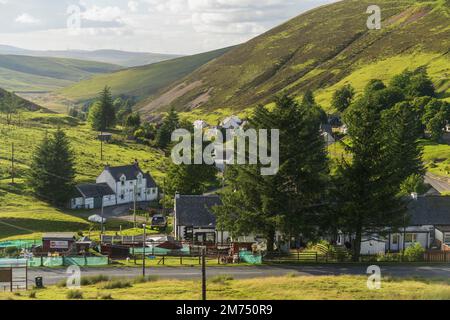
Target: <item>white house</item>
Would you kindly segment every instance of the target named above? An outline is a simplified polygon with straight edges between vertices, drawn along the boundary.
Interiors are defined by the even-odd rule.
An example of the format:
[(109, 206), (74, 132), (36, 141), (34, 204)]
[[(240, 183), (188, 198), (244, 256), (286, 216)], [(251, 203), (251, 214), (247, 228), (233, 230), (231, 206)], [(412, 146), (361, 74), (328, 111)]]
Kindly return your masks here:
[(220, 126), (225, 129), (236, 129), (240, 128), (242, 124), (242, 120), (239, 117), (235, 116), (231, 116), (226, 118), (221, 122)]
[(158, 200), (158, 187), (152, 177), (149, 173), (145, 173), (141, 170), (137, 161), (134, 164), (125, 166), (115, 167), (106, 166), (104, 170), (96, 180), (96, 184), (85, 184), (76, 186), (76, 191), (75, 195), (70, 202), (70, 208), (75, 209), (91, 209), (111, 206), (136, 202), (146, 202)]
[(212, 211), (212, 207), (221, 205), (221, 201), (218, 195), (203, 196), (191, 195), (183, 195), (177, 194), (174, 203), (174, 232), (177, 240), (186, 241), (192, 241), (196, 243), (203, 243), (207, 242), (212, 243), (223, 242), (227, 242), (229, 238), (228, 232), (216, 230), (216, 219)]
[(205, 128), (209, 127), (209, 124), (203, 120), (197, 120), (193, 122), (194, 129), (198, 129), (201, 130)]
[(116, 198), (115, 194), (111, 188), (106, 184), (102, 183), (100, 184), (84, 184), (76, 186), (75, 195), (71, 200), (70, 205), (71, 209), (92, 209), (104, 207), (111, 206), (116, 204)]
[(158, 196), (158, 188), (154, 180), (149, 173), (145, 173), (141, 170), (137, 161), (134, 164), (125, 166), (115, 167), (106, 166), (104, 170), (96, 180), (97, 184), (105, 183), (113, 190), (116, 196), (116, 204), (127, 204), (125, 203), (152, 201), (157, 200)]
[[(441, 250), (450, 249), (450, 197), (446, 196), (427, 195), (425, 196), (414, 197), (408, 206), (407, 216), (409, 217), (409, 221), (407, 225), (399, 229), (387, 229), (383, 236), (374, 233), (364, 235), (361, 244), (361, 255), (370, 255), (389, 252), (400, 252), (416, 243), (420, 243), (422, 247), (428, 250), (433, 249)], [(338, 237), (337, 244), (342, 246), (350, 239), (342, 234)]]

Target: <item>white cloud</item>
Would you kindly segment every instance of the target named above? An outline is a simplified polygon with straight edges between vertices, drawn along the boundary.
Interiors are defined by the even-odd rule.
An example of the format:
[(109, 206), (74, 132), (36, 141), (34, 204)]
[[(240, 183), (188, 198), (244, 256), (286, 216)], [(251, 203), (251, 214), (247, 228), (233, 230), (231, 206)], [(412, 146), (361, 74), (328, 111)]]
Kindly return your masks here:
[(123, 13), (119, 7), (114, 6), (100, 7), (95, 5), (88, 8), (83, 12), (81, 13), (81, 17), (86, 20), (92, 21), (103, 22), (121, 22)]
[(128, 7), (131, 12), (136, 12), (138, 10), (139, 4), (137, 1), (129, 1), (128, 3)]
[(24, 13), (16, 17), (15, 21), (19, 23), (26, 24), (37, 24), (41, 21), (40, 20), (34, 17), (27, 13)]

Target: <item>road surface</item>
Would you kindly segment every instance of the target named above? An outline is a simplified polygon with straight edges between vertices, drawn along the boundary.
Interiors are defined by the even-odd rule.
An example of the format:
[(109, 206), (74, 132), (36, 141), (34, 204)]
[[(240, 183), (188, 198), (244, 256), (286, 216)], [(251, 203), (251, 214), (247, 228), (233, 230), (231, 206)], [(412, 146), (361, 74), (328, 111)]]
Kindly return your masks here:
[[(264, 277), (276, 277), (294, 273), (300, 276), (352, 275), (366, 275), (367, 266), (361, 265), (326, 265), (316, 266), (312, 265), (294, 266), (251, 266), (207, 267), (207, 277), (213, 277), (219, 275), (229, 275), (236, 279), (248, 279)], [(407, 265), (395, 265), (381, 266), (382, 276), (398, 277), (403, 278), (419, 277), (424, 278), (450, 278), (450, 264), (444, 265), (429, 265), (425, 266)], [(153, 275), (163, 279), (201, 279), (201, 269), (197, 267), (150, 267), (146, 269), (146, 275)], [(142, 273), (142, 268), (119, 268), (107, 267), (105, 268), (82, 268), (81, 271), (82, 276), (104, 275), (112, 277), (133, 278), (140, 276)], [(45, 285), (50, 285), (58, 283), (59, 281), (67, 279), (66, 269), (57, 269), (41, 268), (39, 269), (29, 269), (29, 281), (33, 282), (35, 277), (42, 276)]]

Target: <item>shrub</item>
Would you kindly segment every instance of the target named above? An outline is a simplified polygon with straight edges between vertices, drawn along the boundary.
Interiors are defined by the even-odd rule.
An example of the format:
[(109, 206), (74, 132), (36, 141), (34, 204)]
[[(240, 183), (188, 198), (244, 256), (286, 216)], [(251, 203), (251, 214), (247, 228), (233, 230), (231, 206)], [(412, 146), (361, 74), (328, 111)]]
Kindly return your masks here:
[(132, 286), (131, 282), (126, 280), (117, 279), (115, 280), (111, 280), (104, 284), (102, 288), (105, 289), (117, 289), (128, 288)]
[(210, 282), (213, 283), (219, 283), (223, 284), (227, 282), (225, 281), (230, 281), (234, 279), (232, 276), (228, 275), (218, 275), (210, 279)]
[(112, 295), (108, 293), (101, 293), (98, 295), (98, 299), (105, 300), (113, 300)]
[(153, 282), (158, 280), (158, 277), (156, 276), (149, 276), (143, 277), (145, 276), (142, 276), (135, 278), (133, 282), (136, 284), (142, 283)]
[(35, 299), (36, 297), (36, 291), (31, 291), (29, 294), (29, 298), (31, 299)]
[(424, 257), (425, 250), (420, 243), (414, 243), (413, 245), (409, 247), (404, 251), (404, 255), (407, 261), (413, 262), (418, 261), (422, 261)]
[(103, 282), (109, 281), (111, 279), (107, 276), (101, 275), (95, 275), (97, 276), (83, 277), (81, 279), (80, 284), (83, 286), (85, 286), (97, 284)]
[(69, 299), (83, 299), (83, 293), (81, 291), (77, 290), (71, 290), (69, 291), (68, 291), (66, 296), (68, 300)]

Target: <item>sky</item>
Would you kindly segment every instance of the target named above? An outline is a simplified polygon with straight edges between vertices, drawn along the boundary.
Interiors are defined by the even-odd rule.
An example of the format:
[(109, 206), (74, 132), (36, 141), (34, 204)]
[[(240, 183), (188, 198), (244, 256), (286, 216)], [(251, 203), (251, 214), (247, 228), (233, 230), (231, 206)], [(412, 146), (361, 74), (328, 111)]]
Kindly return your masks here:
[(113, 49), (130, 51), (181, 54), (194, 54), (242, 43), (310, 9), (337, 0), (108, 0), (0, 0), (0, 44), (35, 50), (84, 50)]

